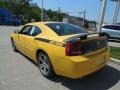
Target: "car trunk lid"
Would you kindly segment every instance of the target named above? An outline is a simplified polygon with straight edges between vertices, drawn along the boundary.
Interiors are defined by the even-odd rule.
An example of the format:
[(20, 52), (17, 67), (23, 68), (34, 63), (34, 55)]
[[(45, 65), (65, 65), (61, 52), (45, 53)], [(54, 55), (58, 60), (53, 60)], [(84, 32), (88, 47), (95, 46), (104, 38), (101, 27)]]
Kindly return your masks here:
[[(78, 35), (72, 36), (64, 40), (65, 43), (66, 41), (66, 47), (67, 49), (66, 50), (67, 54), (65, 54), (71, 56), (84, 54), (99, 50), (100, 49), (107, 47), (108, 44), (107, 39), (104, 33), (93, 33), (85, 34), (87, 33), (83, 33)], [(73, 52), (72, 54), (70, 53)]]

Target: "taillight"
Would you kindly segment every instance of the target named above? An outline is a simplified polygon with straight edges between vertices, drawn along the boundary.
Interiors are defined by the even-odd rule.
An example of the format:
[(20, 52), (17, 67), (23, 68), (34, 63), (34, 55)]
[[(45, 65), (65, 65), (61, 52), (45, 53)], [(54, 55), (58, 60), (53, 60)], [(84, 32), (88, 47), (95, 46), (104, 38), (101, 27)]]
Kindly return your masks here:
[(85, 52), (84, 51), (80, 42), (80, 41), (76, 42), (70, 42), (66, 43), (66, 55), (68, 56), (72, 56), (81, 55)]

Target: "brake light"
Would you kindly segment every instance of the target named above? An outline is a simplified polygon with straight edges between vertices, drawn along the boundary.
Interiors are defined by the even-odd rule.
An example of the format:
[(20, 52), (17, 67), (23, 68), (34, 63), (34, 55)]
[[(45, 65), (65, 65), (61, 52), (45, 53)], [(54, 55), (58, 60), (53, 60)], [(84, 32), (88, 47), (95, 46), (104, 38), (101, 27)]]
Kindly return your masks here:
[(80, 42), (79, 41), (77, 42), (72, 42), (74, 43), (70, 42), (66, 43), (66, 55), (68, 56), (72, 56), (81, 55), (85, 52), (84, 51)]

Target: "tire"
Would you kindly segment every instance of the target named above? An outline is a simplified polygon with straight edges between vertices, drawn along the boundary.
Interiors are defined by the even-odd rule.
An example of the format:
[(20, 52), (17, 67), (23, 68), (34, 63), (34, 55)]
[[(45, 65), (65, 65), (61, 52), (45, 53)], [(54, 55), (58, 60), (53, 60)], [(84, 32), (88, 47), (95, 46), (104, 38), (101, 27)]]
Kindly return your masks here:
[(47, 78), (50, 78), (54, 76), (54, 71), (51, 63), (49, 58), (47, 54), (43, 52), (41, 52), (37, 54), (37, 60), (38, 58), (37, 62), (38, 60), (37, 64), (38, 62), (38, 67), (42, 75)]
[(14, 41), (12, 39), (11, 42), (13, 51), (17, 52), (17, 49)]
[(105, 34), (107, 39), (108, 41), (109, 39), (109, 35)]
[(17, 21), (14, 25), (15, 26), (19, 26), (20, 25)]

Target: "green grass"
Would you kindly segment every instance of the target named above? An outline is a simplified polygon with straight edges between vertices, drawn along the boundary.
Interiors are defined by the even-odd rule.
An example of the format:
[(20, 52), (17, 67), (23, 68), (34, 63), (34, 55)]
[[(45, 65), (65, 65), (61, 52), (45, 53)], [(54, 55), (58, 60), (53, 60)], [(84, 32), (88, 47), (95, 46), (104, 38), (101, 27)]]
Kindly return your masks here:
[(116, 58), (116, 59), (120, 60), (120, 48), (116, 47), (111, 47), (111, 56), (112, 58)]

